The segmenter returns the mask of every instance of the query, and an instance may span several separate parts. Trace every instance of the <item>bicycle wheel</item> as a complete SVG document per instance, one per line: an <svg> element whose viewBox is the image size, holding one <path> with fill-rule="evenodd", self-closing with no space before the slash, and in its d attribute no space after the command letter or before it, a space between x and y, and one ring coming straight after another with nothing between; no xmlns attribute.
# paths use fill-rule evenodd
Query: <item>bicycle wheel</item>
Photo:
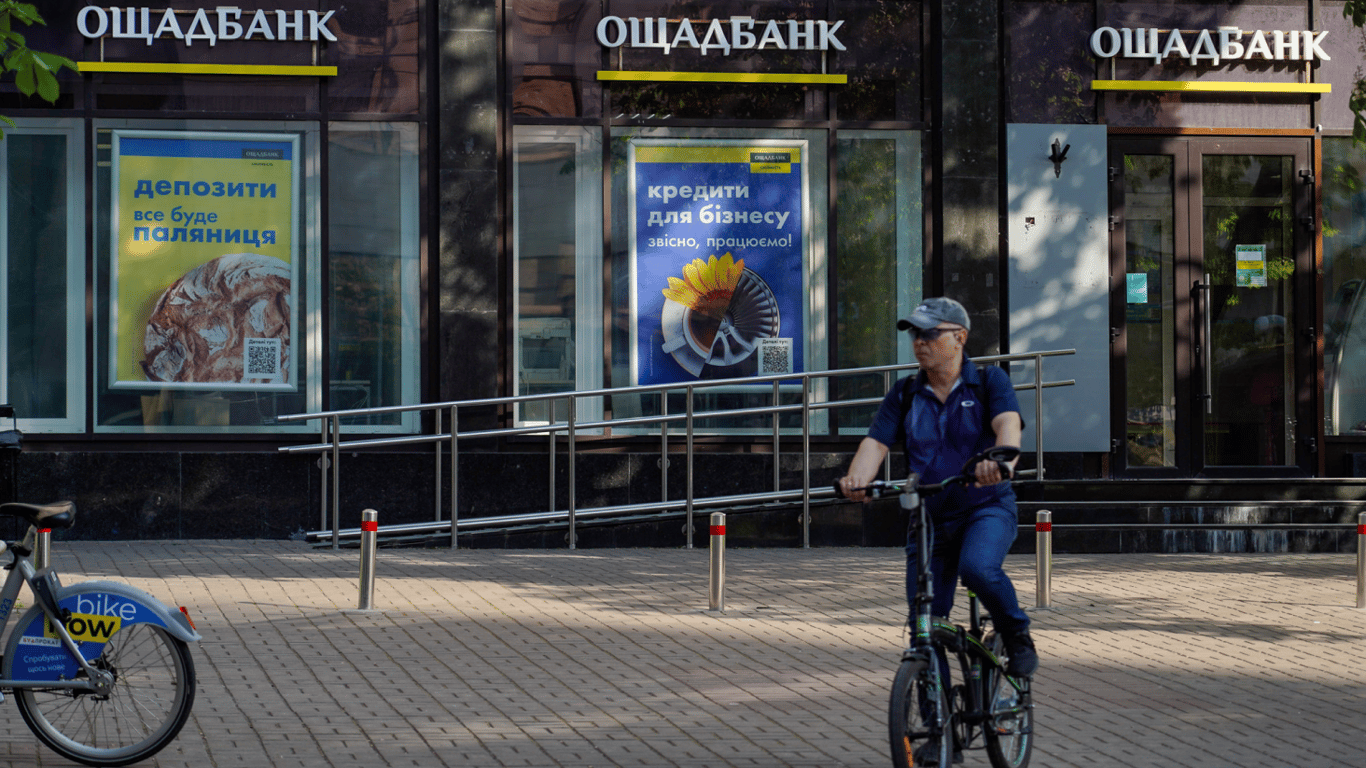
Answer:
<svg viewBox="0 0 1366 768"><path fill-rule="evenodd" d="M1028 690L1019 690L1007 679L1002 667L988 666L985 675L986 702L989 716L983 727L988 756L994 768L1027 768L1031 754L1033 722ZM1004 653L1004 642L997 636L990 633L983 642L1000 660Z"/></svg>
<svg viewBox="0 0 1366 768"><path fill-rule="evenodd" d="M902 661L895 676L891 693L889 713L889 738L893 765L897 768L919 768L923 766L950 767L951 734L950 719L942 684L931 678L929 666L925 659L908 659Z"/></svg>
<svg viewBox="0 0 1366 768"><path fill-rule="evenodd" d="M157 625L141 623L122 628L109 639L93 666L113 673L115 680L113 691L106 697L87 692L30 690L15 690L16 701L23 719L42 742L66 758L92 766L120 766L146 759L165 747L178 733L190 715L195 689L193 662L187 644Z"/></svg>

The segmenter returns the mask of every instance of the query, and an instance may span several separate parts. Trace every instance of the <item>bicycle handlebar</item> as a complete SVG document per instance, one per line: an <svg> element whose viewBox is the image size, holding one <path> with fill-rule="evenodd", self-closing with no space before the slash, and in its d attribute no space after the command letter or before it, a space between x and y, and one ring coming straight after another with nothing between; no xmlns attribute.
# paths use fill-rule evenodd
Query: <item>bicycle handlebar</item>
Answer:
<svg viewBox="0 0 1366 768"><path fill-rule="evenodd" d="M936 494L950 487L975 481L975 467L983 461L996 461L1006 481L1013 479L1014 473L1008 463L1019 456L1020 448L1010 446L996 446L973 456L966 461L959 473L938 483L926 484L919 483L919 476L913 473L904 480L894 481L876 480L860 489L856 488L850 490L862 490L875 499L912 490L928 495ZM833 486L837 497L846 497L838 481L834 481Z"/></svg>

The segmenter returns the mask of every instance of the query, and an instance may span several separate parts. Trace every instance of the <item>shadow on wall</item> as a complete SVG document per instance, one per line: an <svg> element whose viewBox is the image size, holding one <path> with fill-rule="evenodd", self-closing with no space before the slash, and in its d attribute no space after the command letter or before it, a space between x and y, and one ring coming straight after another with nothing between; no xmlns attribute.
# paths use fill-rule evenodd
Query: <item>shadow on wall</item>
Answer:
<svg viewBox="0 0 1366 768"><path fill-rule="evenodd" d="M435 191L441 202L439 214L439 329L438 334L439 383L435 399L449 400L491 397L498 393L500 341L497 331L499 299L502 293L498 265L496 122L497 25L494 4L444 3L440 8L439 57L441 98L440 175ZM472 423L461 428L493 427L491 423Z"/></svg>
<svg viewBox="0 0 1366 768"><path fill-rule="evenodd" d="M1109 304L1107 139L1105 126L1010 125L1007 132L1010 329L1011 353L1075 349L1076 355L1044 359L1044 381L1076 380L1072 388L1045 391L1042 423L1047 451L1106 452L1109 448ZM1021 404L1027 423L1024 445L1032 446L1038 419L1031 397ZM1034 382L1033 364L1020 364L1012 367L1012 379L1018 384Z"/></svg>

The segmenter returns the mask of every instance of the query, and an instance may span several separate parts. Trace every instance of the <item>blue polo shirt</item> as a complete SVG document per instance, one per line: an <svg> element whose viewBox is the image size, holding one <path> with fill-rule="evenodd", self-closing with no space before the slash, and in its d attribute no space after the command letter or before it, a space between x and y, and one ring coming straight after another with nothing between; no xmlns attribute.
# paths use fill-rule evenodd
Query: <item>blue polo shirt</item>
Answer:
<svg viewBox="0 0 1366 768"><path fill-rule="evenodd" d="M870 438L891 447L903 440L910 471L917 472L924 483L937 483L958 473L968 458L995 445L996 437L990 426L990 421L1003 412L1019 412L1020 406L1006 371L996 366L980 368L965 356L959 381L945 402L940 402L931 389L923 372L918 373L908 389L913 400L903 423L897 423L902 411L901 402L905 379L899 380L885 396L868 434ZM1000 506L1015 511L1015 495L1010 483L1003 482L987 488L960 486L925 499L932 516L939 518L951 517L982 506Z"/></svg>

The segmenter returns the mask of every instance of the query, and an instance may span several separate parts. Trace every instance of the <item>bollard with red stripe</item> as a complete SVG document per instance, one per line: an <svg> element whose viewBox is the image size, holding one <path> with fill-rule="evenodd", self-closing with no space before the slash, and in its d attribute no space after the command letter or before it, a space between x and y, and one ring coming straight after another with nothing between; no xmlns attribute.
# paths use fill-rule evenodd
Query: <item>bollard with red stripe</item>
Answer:
<svg viewBox="0 0 1366 768"><path fill-rule="evenodd" d="M37 537L34 555L34 566L37 571L49 567L51 550L50 550L52 528L39 528L37 531Z"/></svg>
<svg viewBox="0 0 1366 768"><path fill-rule="evenodd" d="M1357 584L1356 607L1360 609L1366 609L1366 512L1359 513L1358 526L1357 571Z"/></svg>
<svg viewBox="0 0 1366 768"><path fill-rule="evenodd" d="M1035 529L1036 533L1036 606L1040 608L1047 608L1051 606L1052 519L1050 510L1041 510L1037 512Z"/></svg>
<svg viewBox="0 0 1366 768"><path fill-rule="evenodd" d="M361 539L360 593L358 603L358 610L371 610L373 605L375 573L375 564L377 541L377 510L367 509L362 511Z"/></svg>
<svg viewBox="0 0 1366 768"><path fill-rule="evenodd" d="M724 559L726 526L724 513L712 513L710 517L710 558L709 581L709 610L719 612L724 610Z"/></svg>

